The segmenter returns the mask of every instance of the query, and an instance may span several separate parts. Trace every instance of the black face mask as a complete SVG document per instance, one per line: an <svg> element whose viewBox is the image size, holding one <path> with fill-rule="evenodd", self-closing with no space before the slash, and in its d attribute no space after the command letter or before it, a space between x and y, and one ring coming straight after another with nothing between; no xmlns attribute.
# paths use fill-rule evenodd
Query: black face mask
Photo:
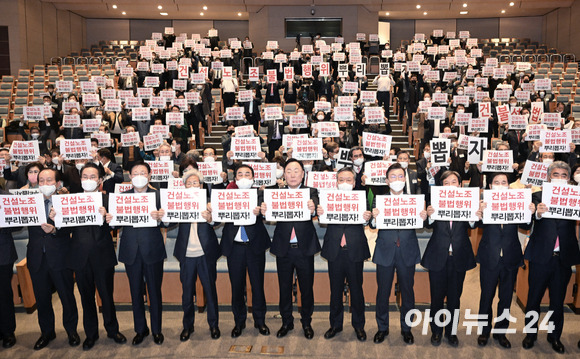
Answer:
<svg viewBox="0 0 580 359"><path fill-rule="evenodd" d="M347 127L339 127L339 130L342 131L346 131L347 129Z"/></svg>
<svg viewBox="0 0 580 359"><path fill-rule="evenodd" d="M411 83L412 84L414 85L418 82L416 80L412 80Z"/></svg>
<svg viewBox="0 0 580 359"><path fill-rule="evenodd" d="M231 135L232 134L236 131L232 130L229 130L228 132L227 130L227 134Z"/></svg>

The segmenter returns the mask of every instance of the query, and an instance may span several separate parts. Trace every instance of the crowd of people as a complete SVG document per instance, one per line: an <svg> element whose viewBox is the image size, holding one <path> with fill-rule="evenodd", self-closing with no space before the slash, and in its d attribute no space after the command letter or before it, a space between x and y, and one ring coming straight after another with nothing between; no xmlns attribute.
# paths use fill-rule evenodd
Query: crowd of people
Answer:
<svg viewBox="0 0 580 359"><path fill-rule="evenodd" d="M580 128L580 121L569 118L569 104L554 103L553 91L535 88L534 68L492 62L482 56L470 40L441 37L415 41L405 48L383 50L380 72L373 78L365 72L360 42L345 43L340 35L329 44L318 36L312 40L312 49L298 48L286 53L272 44L254 60L251 39L233 40L220 48L216 32L205 38L186 43L184 37L167 34L142 49L137 64L118 63L117 76L97 88L98 104L87 104L81 91L65 92L50 84L44 97L45 119L35 124L23 117L10 124L25 141L38 141L38 161L22 163L12 160L9 141L1 144L0 155L4 162L2 188L38 191L44 196L47 218L40 226L28 226L27 263L36 299L41 335L33 349L44 349L55 337L55 319L51 299L55 287L63 307L63 323L71 346L79 345L77 304L73 289L76 282L81 298L85 336L82 349L91 349L99 337L95 290L99 292L106 335L117 343L126 343L126 337L120 332L113 299L114 267L122 261L129 281L134 321L134 345L140 344L151 333L155 344L162 344L162 284L164 262L169 254L179 261L183 295L183 329L179 339L186 342L194 331L194 283L199 276L207 302L207 319L212 340L220 338L216 262L222 255L227 257L235 325L230 336L239 337L247 325L246 271L250 280L253 323L260 334L268 335L264 279L267 250L276 257L282 324L276 337L284 337L294 328L293 286L296 273L301 301L300 318L305 338L315 337L311 322L314 309L314 264L317 253L327 261L330 286L330 327L323 336L330 340L344 329L343 292L348 282L353 328L359 341L365 341L365 301L362 284L364 262L371 258L376 265L377 282L375 343L381 343L389 333L389 300L395 271L402 298L400 317L402 340L409 345L415 343L407 315L416 307L413 289L416 264L429 270L431 313L442 311L447 300L448 322L431 322L431 344L440 345L443 335L452 347L460 343L454 329L466 272L480 264L481 292L479 314L487 317L476 343L484 347L492 335L504 349L512 346L506 335L515 279L525 257L529 262L529 291L525 313L539 313L541 299L549 287L552 330L546 338L556 352L563 353L564 298L574 265L580 264L580 252L573 219L544 218L551 204L542 202L542 186L525 183L521 177L529 161L547 165L546 183L580 184L579 150L571 141L562 152L542 152L543 144L524 128L514 129L499 117L497 108L507 104L511 115L524 116L529 126L543 121L533 115L539 101L543 113L558 113L558 122L549 129L567 131ZM220 224L209 202L201 223L180 223L174 253L166 253L161 229L178 224L165 223L159 188L168 188L168 182L152 182L150 161L172 161L175 167L170 176L181 179L185 188L241 190L254 187L255 169L241 160L232 144L240 127L249 125L263 148L255 161L276 163L276 177L270 186L258 187L254 225ZM534 215L528 224L483 224L483 213L487 204L482 201L476 213L478 221L435 220L431 194L432 186L464 187L498 190L531 188L534 193L528 209ZM306 187L308 175L315 172L335 173L337 190L365 192L370 200L361 215L365 223L328 224L323 240L316 235L317 218L326 213L319 200L323 189ZM405 196L423 193L426 202L420 216L425 228L433 230L425 252L421 254L415 229L378 229L375 251L371 256L365 227L376 228L378 196ZM154 193L158 204L150 214L157 227L112 227L107 198L123 180L126 171L133 187L125 193ZM310 188L309 219L277 223L272 239L263 225L268 208L263 198L263 188ZM101 226L55 227L54 195L102 191L104 207L98 210L105 219ZM11 233L19 228L2 228L0 234L1 283L0 330L4 348L14 346L16 325L11 280L16 254ZM502 173L483 172L483 161L471 163L461 139L465 136L487 138L487 150L510 151L514 166ZM390 135L398 122L419 141L410 151L392 146L379 155L369 153L364 134ZM223 156L218 180L209 181L198 164L218 161L218 148L199 144L217 122L225 124L228 132L222 137ZM296 159L296 147L283 147L288 134L322 139L322 152L315 159ZM62 141L91 137L91 158L69 160L61 153ZM486 132L457 124L458 113L480 118L480 103L489 103ZM71 115L100 120L99 132L89 133L81 126L67 127L63 119ZM382 185L369 185L366 163L388 161ZM432 139L450 139L446 164L434 166ZM165 129L163 143L151 150L144 141L155 127ZM109 109L102 90L112 90L123 100L120 109ZM130 97L140 98L139 105L148 109L148 119L133 117L135 108L128 106ZM468 232L478 227L484 229L476 256ZM228 108L243 107L242 119L228 120ZM124 145L123 134L138 132L140 143ZM367 108L382 108L382 119L367 120ZM522 346L527 349L533 347L538 333L526 333ZM183 124L166 124L169 113L183 113ZM532 231L523 251L518 234L519 228ZM325 136L319 124L339 123L331 136ZM429 108L445 107L444 118L431 118ZM268 107L281 107L280 116L272 120L265 113ZM492 301L499 286L499 303L493 324ZM147 289L151 325L145 318L145 282ZM185 88L176 64L186 64ZM254 63L259 65L263 76L249 77ZM111 231L120 230L117 256ZM508 90L507 99L497 101L497 90ZM251 91L251 99L240 102L240 91ZM215 226L223 225L221 238L216 237ZM296 125L295 118L306 118L306 125ZM211 92L219 88L218 103ZM399 116L390 116L394 104ZM493 72L500 68L507 69L503 75ZM165 98L160 106L154 97ZM130 65L136 71L121 70Z"/></svg>

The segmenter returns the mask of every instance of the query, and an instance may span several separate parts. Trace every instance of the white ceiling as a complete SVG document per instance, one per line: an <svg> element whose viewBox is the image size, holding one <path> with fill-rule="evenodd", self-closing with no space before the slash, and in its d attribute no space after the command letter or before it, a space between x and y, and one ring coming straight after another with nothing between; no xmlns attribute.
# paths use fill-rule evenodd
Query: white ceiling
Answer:
<svg viewBox="0 0 580 359"><path fill-rule="evenodd" d="M514 5L510 6L510 0L40 0L44 2L53 3L58 9L69 10L86 18L170 19L243 20L247 20L250 12L256 12L264 6L317 6L360 5L366 7L369 11L378 12L381 18L404 19L484 18L495 17L534 16L543 15L560 7L570 7L574 0L513 0ZM461 15L459 11L468 11L468 15ZM159 12L167 12L169 16L161 16ZM208 10L202 10L204 5L208 6ZM422 5L420 9L415 8L418 4ZM157 9L160 4L164 9ZM113 9L113 5L117 5L117 9ZM124 10L127 15L121 15ZM468 7L463 7L464 2ZM501 10L506 10L502 15ZM203 17L200 12L204 13Z"/></svg>

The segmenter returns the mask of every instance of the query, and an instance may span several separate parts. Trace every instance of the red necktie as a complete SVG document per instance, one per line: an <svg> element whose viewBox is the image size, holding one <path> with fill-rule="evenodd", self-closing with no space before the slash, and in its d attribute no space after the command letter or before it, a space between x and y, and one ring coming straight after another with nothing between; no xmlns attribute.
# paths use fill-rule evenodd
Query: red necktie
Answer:
<svg viewBox="0 0 580 359"><path fill-rule="evenodd" d="M346 245L346 241L345 234L343 234L340 245L341 247L345 247Z"/></svg>

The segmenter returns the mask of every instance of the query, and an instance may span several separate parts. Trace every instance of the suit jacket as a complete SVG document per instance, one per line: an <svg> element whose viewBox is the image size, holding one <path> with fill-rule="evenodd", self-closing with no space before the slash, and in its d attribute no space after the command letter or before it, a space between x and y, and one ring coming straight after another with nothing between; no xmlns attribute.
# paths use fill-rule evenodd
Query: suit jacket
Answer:
<svg viewBox="0 0 580 359"><path fill-rule="evenodd" d="M113 176L105 181L103 183L103 190L107 193L112 193L114 192L115 184L118 183L122 183L124 179L123 172L123 168L118 164L111 162L109 162L108 166L111 171L113 172Z"/></svg>
<svg viewBox="0 0 580 359"><path fill-rule="evenodd" d="M72 228L72 238L70 242L70 249L67 258L67 266L75 271L84 269L91 256L91 261L97 268L109 268L117 265L117 260L110 226L104 220L102 225L91 225L75 227ZM103 203L107 208L108 200L108 196L103 193Z"/></svg>
<svg viewBox="0 0 580 359"><path fill-rule="evenodd" d="M138 251L146 264L151 264L162 261L167 258L163 236L160 231L159 227L151 227L137 228L130 226L124 226L122 232L119 247L119 261L129 265L134 264ZM148 185L146 193L155 193L157 205L157 208L161 208L160 203L159 192ZM123 193L136 193L134 188Z"/></svg>
<svg viewBox="0 0 580 359"><path fill-rule="evenodd" d="M221 255L221 251L216 234L212 226L206 222L197 223L197 233L205 256L209 261L216 262ZM192 223L180 223L174 250L173 255L179 262L185 261L191 228Z"/></svg>
<svg viewBox="0 0 580 359"><path fill-rule="evenodd" d="M523 264L523 257L522 250L518 235L518 225L514 224L504 224L503 227L499 224L484 224L478 221L478 227L483 228L483 233L481 241L479 245L476 260L488 269L495 269L499 263L501 253L503 252L503 260L506 265L514 268ZM529 226L523 225L522 228L529 228Z"/></svg>
<svg viewBox="0 0 580 359"><path fill-rule="evenodd" d="M78 169L74 166L63 166L63 184L68 188L70 193L79 193L84 192L81 183L80 173Z"/></svg>
<svg viewBox="0 0 580 359"><path fill-rule="evenodd" d="M405 194L417 194L418 184L418 176L417 171L406 169L405 172L406 176L408 175L409 179L409 183L410 189L405 186L404 191Z"/></svg>
<svg viewBox="0 0 580 359"><path fill-rule="evenodd" d="M335 261L340 251L342 250L340 245L343 234L345 235L346 240L346 244L348 248L349 259L353 262L361 262L371 257L369 248L367 238L364 232L364 225L360 224L329 224L327 228L321 253L321 256L329 261Z"/></svg>
<svg viewBox="0 0 580 359"><path fill-rule="evenodd" d="M281 103L281 101L279 91L278 83L273 83L275 84L267 84L263 87L266 89L265 103Z"/></svg>
<svg viewBox="0 0 580 359"><path fill-rule="evenodd" d="M122 168L129 170L129 147L122 147ZM134 150L134 162L137 162L142 160L142 158L140 154L140 150L138 146L133 146Z"/></svg>
<svg viewBox="0 0 580 359"><path fill-rule="evenodd" d="M261 117L260 110L261 100L259 99L252 99L252 101L250 102L246 102L243 104L244 108L244 113L246 117L247 122L248 122L252 124L260 122ZM253 113L250 114L249 109L250 111L250 103L253 102Z"/></svg>
<svg viewBox="0 0 580 359"><path fill-rule="evenodd" d="M278 123L278 127L281 141L284 133L284 128L288 123L287 117L283 120L271 121L265 121L268 130L267 137L267 142L269 143L273 138L275 136L276 122Z"/></svg>
<svg viewBox="0 0 580 359"><path fill-rule="evenodd" d="M278 257L284 257L287 253L290 247L290 243L292 230L294 228L299 248L304 256L311 256L319 252L321 248L315 228L311 217L305 221L281 222L277 222L270 250L270 252ZM316 207L318 204L318 197L317 190L313 188L310 188L310 199L312 199ZM304 189L308 187L300 187Z"/></svg>
<svg viewBox="0 0 580 359"><path fill-rule="evenodd" d="M533 214L533 230L530 236L530 239L524 253L524 258L534 263L543 264L547 264L550 260L553 253L557 238L559 238L560 254L560 259L563 265L568 266L580 264L580 252L575 230L576 221L561 219L544 218L538 219ZM532 200L535 205L541 203L542 191L540 191L532 194Z"/></svg>
<svg viewBox="0 0 580 359"><path fill-rule="evenodd" d="M433 232L429 241L421 262L422 266L430 270L439 271L444 268L448 257L450 243L452 245L453 255L456 271L466 271L472 269L476 266L473 250L467 231L470 227L468 222L462 222L454 221L451 229L449 221L435 221L430 225L427 219L426 224L426 228L433 228Z"/></svg>
<svg viewBox="0 0 580 359"><path fill-rule="evenodd" d="M27 266L31 272L37 272L40 270L43 254L45 254L47 263L52 270L59 271L67 268L66 264L66 260L70 246L70 236L71 232L69 228L65 228L57 229L55 234L51 234L45 233L43 229L39 226L28 226L29 240L27 247ZM46 223L54 225L53 220L47 219Z"/></svg>

